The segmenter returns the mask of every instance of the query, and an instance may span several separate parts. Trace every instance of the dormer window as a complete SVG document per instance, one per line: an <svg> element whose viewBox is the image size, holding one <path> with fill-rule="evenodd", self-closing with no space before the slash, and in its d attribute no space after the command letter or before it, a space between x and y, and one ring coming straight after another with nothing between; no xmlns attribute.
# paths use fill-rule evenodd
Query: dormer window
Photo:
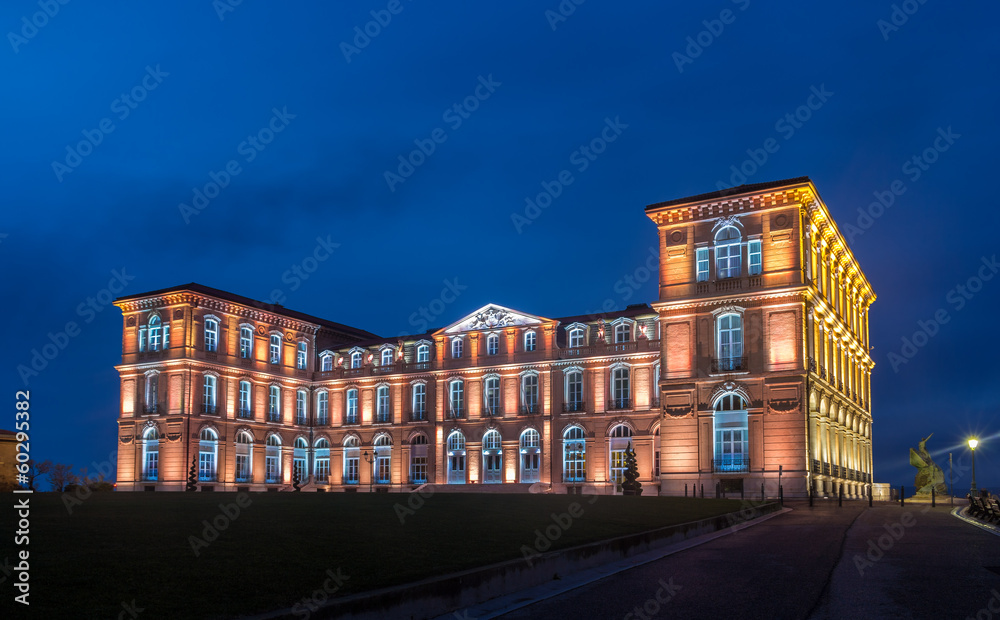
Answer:
<svg viewBox="0 0 1000 620"><path fill-rule="evenodd" d="M631 325L628 323L622 323L615 326L615 343L626 343L631 341Z"/></svg>

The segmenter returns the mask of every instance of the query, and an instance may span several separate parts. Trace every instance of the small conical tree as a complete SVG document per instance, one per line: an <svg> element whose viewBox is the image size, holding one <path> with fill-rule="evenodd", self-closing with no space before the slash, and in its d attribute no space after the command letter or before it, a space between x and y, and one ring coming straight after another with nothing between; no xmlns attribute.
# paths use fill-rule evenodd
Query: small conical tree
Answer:
<svg viewBox="0 0 1000 620"><path fill-rule="evenodd" d="M189 473L186 485L186 491L193 492L197 490L198 477L197 456L192 458L192 464L189 470Z"/></svg>
<svg viewBox="0 0 1000 620"><path fill-rule="evenodd" d="M300 474L298 468L293 469L292 481L293 491L298 493L301 489L301 483Z"/></svg>
<svg viewBox="0 0 1000 620"><path fill-rule="evenodd" d="M639 474L634 450L630 441L625 454L626 462L626 469L623 473L624 480L621 485L624 494L631 495L640 495L642 485L638 480Z"/></svg>

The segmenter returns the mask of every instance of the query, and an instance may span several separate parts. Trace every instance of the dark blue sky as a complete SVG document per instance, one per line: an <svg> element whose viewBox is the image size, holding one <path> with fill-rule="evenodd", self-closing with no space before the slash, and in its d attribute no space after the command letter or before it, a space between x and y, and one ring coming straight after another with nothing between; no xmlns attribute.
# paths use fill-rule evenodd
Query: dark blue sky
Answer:
<svg viewBox="0 0 1000 620"><path fill-rule="evenodd" d="M636 290L622 284L656 246L656 230L642 210L649 203L715 190L770 137L780 145L746 182L810 175L843 229L897 180L905 190L876 220L862 220L850 244L879 297L871 313L876 480L913 485L906 449L933 431L932 451L965 455L960 443L973 431L985 438L976 458L980 486L1000 484L999 360L991 348L1000 278L972 284L975 293L958 292L999 249L995 201L975 188L997 176L997 6L977 5L975 13L943 2L907 3L892 31L893 3L765 3L761 2L582 4L562 22L553 20L558 2L242 3L220 17L212 1L69 3L51 17L36 16L38 3L16 0L0 8L7 46L0 49L4 77L3 211L0 219L6 395L25 387L17 369L71 320L81 329L39 375L31 377L33 456L84 466L115 450L121 315L113 306L89 313L87 297L101 298L115 269L130 277L122 295L194 281L262 300L278 289L288 307L387 335L424 330L418 311L439 297L446 280L466 289L428 326L443 325L490 301L551 318L591 312L610 299L618 306L657 298L652 280ZM185 218L181 208L234 159L239 171L204 208ZM511 220L565 169L573 178L529 225ZM904 365L889 360L935 312L947 320ZM315 251L318 237L339 245L306 281L283 276ZM412 150L437 136L434 151L401 182L386 182ZM777 121L807 103L814 87L832 94L797 127ZM617 120L619 136L591 161L577 151ZM279 131L267 145L244 143L270 125ZM462 115L449 109L475 95ZM911 161L930 147L931 164ZM0 426L13 427L13 407Z"/></svg>

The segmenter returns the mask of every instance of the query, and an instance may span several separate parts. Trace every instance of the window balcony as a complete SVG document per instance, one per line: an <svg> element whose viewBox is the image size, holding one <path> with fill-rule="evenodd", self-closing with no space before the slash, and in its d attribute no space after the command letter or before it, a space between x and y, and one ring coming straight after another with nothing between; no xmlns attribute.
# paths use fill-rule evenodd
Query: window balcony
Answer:
<svg viewBox="0 0 1000 620"><path fill-rule="evenodd" d="M308 424L308 421L306 416L304 415L300 415L295 418L295 424L300 425L304 425Z"/></svg>
<svg viewBox="0 0 1000 620"><path fill-rule="evenodd" d="M456 409L452 409L448 412L447 419L461 419L465 417L465 412L463 408L458 408Z"/></svg>
<svg viewBox="0 0 1000 620"><path fill-rule="evenodd" d="M281 422L281 418L280 413L275 411L271 411L268 415L267 420L269 422Z"/></svg>
<svg viewBox="0 0 1000 620"><path fill-rule="evenodd" d="M624 410L632 409L632 400L628 398L615 398L608 400L607 411Z"/></svg>
<svg viewBox="0 0 1000 620"><path fill-rule="evenodd" d="M317 474L315 477L315 482L319 484L329 484L329 474Z"/></svg>
<svg viewBox="0 0 1000 620"><path fill-rule="evenodd" d="M218 407L213 404L203 404L201 409L201 413L207 415L218 415Z"/></svg>
<svg viewBox="0 0 1000 620"><path fill-rule="evenodd" d="M732 357L728 358L712 358L711 371L714 374L732 372L740 372L748 370L748 357Z"/></svg>
<svg viewBox="0 0 1000 620"><path fill-rule="evenodd" d="M247 483L252 482L252 475L248 472L237 472L235 478L235 482L240 483Z"/></svg>
<svg viewBox="0 0 1000 620"><path fill-rule="evenodd" d="M575 402L564 402L562 405L562 409L563 413L582 413L586 411L586 403L582 401L577 401Z"/></svg>
<svg viewBox="0 0 1000 620"><path fill-rule="evenodd" d="M240 418L245 419L253 419L253 414L252 409L243 407L238 408L237 416Z"/></svg>
<svg viewBox="0 0 1000 620"><path fill-rule="evenodd" d="M240 358L240 366L246 368L252 368L254 365L254 360L251 358Z"/></svg>
<svg viewBox="0 0 1000 620"><path fill-rule="evenodd" d="M143 414L156 414L165 413L165 407L157 402L152 404L145 404L143 407Z"/></svg>
<svg viewBox="0 0 1000 620"><path fill-rule="evenodd" d="M279 484L281 481L276 477L268 477L264 480L266 484Z"/></svg>
<svg viewBox="0 0 1000 620"><path fill-rule="evenodd" d="M212 473L210 474L199 474L199 482L217 482L217 473Z"/></svg>
<svg viewBox="0 0 1000 620"><path fill-rule="evenodd" d="M158 470L153 469L147 471L142 474L141 480L145 482L156 482L158 479Z"/></svg>
<svg viewBox="0 0 1000 620"><path fill-rule="evenodd" d="M316 426L329 426L329 419L328 415L324 414L318 414L315 422Z"/></svg>
<svg viewBox="0 0 1000 620"><path fill-rule="evenodd" d="M409 413L408 419L413 422L424 421L427 419L426 410L416 410Z"/></svg>
<svg viewBox="0 0 1000 620"><path fill-rule="evenodd" d="M375 423L390 423L392 420L390 415L387 411L376 415Z"/></svg>
<svg viewBox="0 0 1000 620"><path fill-rule="evenodd" d="M541 406L537 403L531 403L527 404L522 404L520 408L520 415L535 415L541 412Z"/></svg>
<svg viewBox="0 0 1000 620"><path fill-rule="evenodd" d="M346 477L341 481L345 485L358 485L359 483L359 479L355 477Z"/></svg>
<svg viewBox="0 0 1000 620"><path fill-rule="evenodd" d="M750 471L750 461L749 457L735 455L714 459L713 462L713 471L719 473L745 473Z"/></svg>

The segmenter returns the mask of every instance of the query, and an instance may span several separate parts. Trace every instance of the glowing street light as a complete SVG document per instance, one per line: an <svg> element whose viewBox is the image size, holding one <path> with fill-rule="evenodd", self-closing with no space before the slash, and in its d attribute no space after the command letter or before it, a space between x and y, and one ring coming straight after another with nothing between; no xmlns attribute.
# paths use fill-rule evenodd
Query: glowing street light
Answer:
<svg viewBox="0 0 1000 620"><path fill-rule="evenodd" d="M974 438L970 438L968 441L968 445L972 451L972 472L971 495L974 497L978 495L977 487L975 477L975 450L979 443L978 439Z"/></svg>

